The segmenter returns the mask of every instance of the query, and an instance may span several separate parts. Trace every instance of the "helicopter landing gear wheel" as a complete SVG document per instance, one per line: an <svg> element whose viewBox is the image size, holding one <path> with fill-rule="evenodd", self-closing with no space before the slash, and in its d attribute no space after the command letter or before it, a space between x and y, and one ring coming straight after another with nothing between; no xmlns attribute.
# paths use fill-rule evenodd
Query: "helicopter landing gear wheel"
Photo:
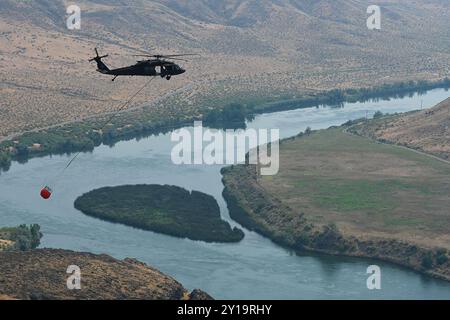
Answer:
<svg viewBox="0 0 450 320"><path fill-rule="evenodd" d="M166 75L166 80L170 80L171 78L171 76L169 74L167 77Z"/></svg>

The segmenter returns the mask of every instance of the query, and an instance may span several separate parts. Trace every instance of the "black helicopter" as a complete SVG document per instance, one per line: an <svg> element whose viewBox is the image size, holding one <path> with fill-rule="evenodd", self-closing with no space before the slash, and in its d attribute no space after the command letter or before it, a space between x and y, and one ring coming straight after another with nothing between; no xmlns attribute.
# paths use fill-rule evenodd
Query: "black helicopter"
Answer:
<svg viewBox="0 0 450 320"><path fill-rule="evenodd" d="M103 74L112 75L114 76L112 80L113 81L119 76L160 76L169 80L173 76L182 74L186 71L174 62L166 60L165 59L186 61L185 59L181 59L178 57L187 56L193 56L197 54L157 55L133 55L137 56L152 58L150 59L139 61L135 64L130 66L114 69L109 69L101 59L108 57L108 55L100 56L96 47L95 49L96 55L97 56L89 60L89 62L95 61L97 64L97 71Z"/></svg>

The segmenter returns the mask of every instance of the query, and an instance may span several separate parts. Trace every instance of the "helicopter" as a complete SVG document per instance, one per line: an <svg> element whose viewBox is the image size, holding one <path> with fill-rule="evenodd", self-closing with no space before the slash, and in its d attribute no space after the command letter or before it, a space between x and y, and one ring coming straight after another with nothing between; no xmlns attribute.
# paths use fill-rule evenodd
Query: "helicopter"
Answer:
<svg viewBox="0 0 450 320"><path fill-rule="evenodd" d="M97 64L97 71L103 74L112 75L114 76L112 80L113 81L119 76L160 76L169 80L174 76L185 73L186 70L182 68L174 62L166 60L164 59L187 61L178 57L197 55L195 54L186 54L164 55L152 55L148 54L138 55L133 55L135 56L151 58L150 59L142 60L133 65L115 69L109 69L107 65L101 60L109 56L109 55L100 56L96 47L95 49L96 57L89 59L89 63L95 61Z"/></svg>

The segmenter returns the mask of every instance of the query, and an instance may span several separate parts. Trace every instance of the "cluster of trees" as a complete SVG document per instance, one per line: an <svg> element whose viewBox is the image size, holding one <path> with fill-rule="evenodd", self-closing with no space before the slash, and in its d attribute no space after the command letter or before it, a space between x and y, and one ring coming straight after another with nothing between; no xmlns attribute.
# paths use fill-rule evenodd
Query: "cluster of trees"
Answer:
<svg viewBox="0 0 450 320"><path fill-rule="evenodd" d="M438 248L440 249L435 250L435 252L427 252L427 253L423 255L421 262L422 267L425 269L429 269L433 267L435 265L442 265L448 262L449 258L447 254L447 250L443 248Z"/></svg>
<svg viewBox="0 0 450 320"><path fill-rule="evenodd" d="M40 226L37 224L30 225L21 225L17 227L11 228L0 228L0 239L8 240L14 242L14 246L9 250L19 250L24 251L34 249L40 245L40 241L43 235L40 231Z"/></svg>
<svg viewBox="0 0 450 320"><path fill-rule="evenodd" d="M248 107L238 103L227 104L223 109L214 109L208 112L205 116L203 120L205 124L211 127L218 128L246 128L246 120L251 120L253 116L252 115L252 108Z"/></svg>
<svg viewBox="0 0 450 320"><path fill-rule="evenodd" d="M450 89L450 79L446 78L441 81L435 81L435 82L423 80L419 81L397 82L399 83L386 84L376 87L370 88L348 89L336 89L314 95L305 96L300 98L281 101L259 106L257 112L273 112L277 111L318 106L325 105L329 105L338 107L342 106L344 102L359 102L376 101L380 99L402 98L409 95L416 93L422 94L429 90L440 88Z"/></svg>
<svg viewBox="0 0 450 320"><path fill-rule="evenodd" d="M60 127L53 128L43 131L26 133L16 139L20 142L17 144L12 141L6 141L0 144L0 169L5 171L9 169L12 160L16 160L22 163L27 162L30 157L39 156L43 156L51 154L68 154L81 151L86 152L92 151L96 147L102 144L113 145L118 141L148 136L170 130L170 125L176 127L178 123L171 120L160 122L154 122L145 124L135 121L132 125L121 128L121 126L125 126L125 120L118 120L116 124L103 128L102 133L97 129L104 125L99 121L91 121L84 123L76 123ZM40 144L39 148L30 148L35 144ZM9 151L11 147L13 152Z"/></svg>

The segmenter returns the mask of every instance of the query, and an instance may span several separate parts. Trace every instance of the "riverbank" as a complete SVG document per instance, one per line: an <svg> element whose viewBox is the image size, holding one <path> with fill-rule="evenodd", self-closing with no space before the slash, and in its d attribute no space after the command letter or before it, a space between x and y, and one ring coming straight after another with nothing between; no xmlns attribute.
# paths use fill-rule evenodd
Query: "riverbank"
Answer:
<svg viewBox="0 0 450 320"><path fill-rule="evenodd" d="M87 215L115 223L119 223L141 229L178 237L209 242L240 242L244 237L243 231L235 227L231 228L228 222L221 219L219 207L214 197L197 191L189 191L176 186L148 185L105 187L91 191L77 198L74 204L75 208Z"/></svg>
<svg viewBox="0 0 450 320"><path fill-rule="evenodd" d="M78 122L62 124L24 133L0 143L0 171L8 171L12 161L25 162L34 157L40 157L55 154L67 154L80 151L87 152L102 144L113 146L117 141L136 139L168 132L181 127L192 125L194 120L204 120L204 125L219 128L238 128L245 127L245 121L257 114L325 105L339 106L346 102L368 101L374 99L386 99L405 96L417 92L423 92L437 88L450 88L450 80L446 78L437 82L419 81L402 82L371 88L362 88L342 90L334 90L301 96L295 98L289 97L273 99L250 97L235 103L231 97L229 102L234 102L219 110L204 107L203 113L189 116L183 115L168 114L164 112L150 114L144 109L136 109L126 112L121 112L109 122L107 121L111 114L88 119Z"/></svg>
<svg viewBox="0 0 450 320"><path fill-rule="evenodd" d="M365 138L348 135L342 132L343 128L333 128L284 140L280 146L280 173L275 177L259 177L254 166L239 165L222 169L225 197L232 218L247 228L268 237L277 243L299 251L311 251L335 255L373 258L395 263L438 278L450 280L450 266L448 254L449 231L448 202L450 167L446 164L423 155L394 146L381 145Z"/></svg>

